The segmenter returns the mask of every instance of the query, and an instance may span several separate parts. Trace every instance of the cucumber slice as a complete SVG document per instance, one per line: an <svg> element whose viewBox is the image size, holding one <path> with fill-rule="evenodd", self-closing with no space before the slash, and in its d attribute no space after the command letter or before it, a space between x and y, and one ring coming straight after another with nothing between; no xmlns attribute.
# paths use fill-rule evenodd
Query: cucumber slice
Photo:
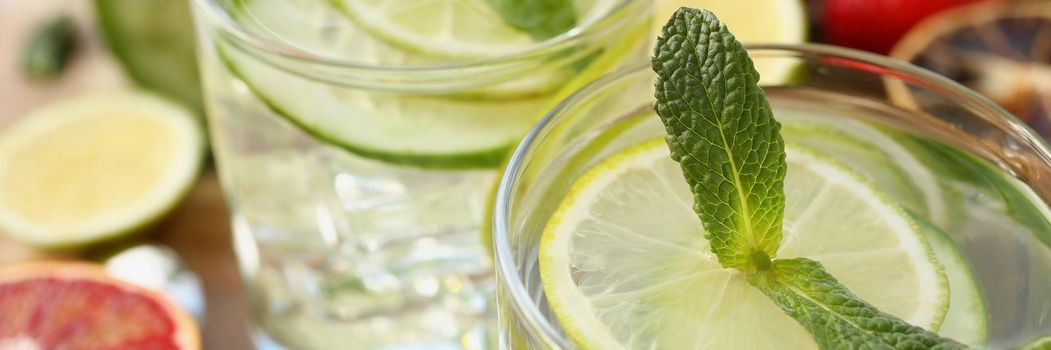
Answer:
<svg viewBox="0 0 1051 350"><path fill-rule="evenodd" d="M338 87L285 71L263 62L234 47L225 47L219 44L216 51L234 77L243 81L252 92L278 114L319 139L363 156L396 164L440 169L489 168L497 166L508 151L532 125L538 112L546 102L546 98L523 99L508 101L464 101L427 96L400 95Z"/></svg>
<svg viewBox="0 0 1051 350"><path fill-rule="evenodd" d="M180 0L95 0L97 18L101 31L112 51L127 73L141 85L184 103L200 115L203 110L200 82L196 63L194 35L188 1Z"/></svg>

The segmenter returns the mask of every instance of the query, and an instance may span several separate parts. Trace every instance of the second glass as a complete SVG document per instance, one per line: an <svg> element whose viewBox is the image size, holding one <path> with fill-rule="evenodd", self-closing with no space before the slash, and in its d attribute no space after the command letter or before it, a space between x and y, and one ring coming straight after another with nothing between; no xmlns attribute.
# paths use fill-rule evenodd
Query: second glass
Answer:
<svg viewBox="0 0 1051 350"><path fill-rule="evenodd" d="M557 36L534 43L497 23L484 1L252 1L196 0L194 4L200 47L200 58L214 151L233 218L235 246L260 336L290 348L374 348L388 346L415 346L433 348L485 348L494 341L493 282L489 249L478 231L496 166L554 100L583 80L646 55L650 3L641 0L577 1L578 25ZM501 47L499 34L523 40L521 46Z"/></svg>

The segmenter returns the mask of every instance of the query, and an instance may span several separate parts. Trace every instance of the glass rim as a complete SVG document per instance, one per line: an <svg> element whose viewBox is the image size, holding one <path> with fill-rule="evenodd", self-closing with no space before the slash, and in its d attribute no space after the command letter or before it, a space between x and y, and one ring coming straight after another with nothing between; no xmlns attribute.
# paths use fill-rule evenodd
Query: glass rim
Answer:
<svg viewBox="0 0 1051 350"><path fill-rule="evenodd" d="M518 315L508 317L522 317L526 327L554 341L564 348L571 344L541 313L518 276L516 264L512 258L509 239L508 220L511 186L518 182L519 174L527 157L526 152L535 148L539 136L551 127L553 122L562 118L566 110L576 105L580 100L608 87L615 82L650 68L649 64L645 63L612 72L584 86L561 101L541 119L519 143L501 175L493 208L493 240L495 257L494 262L499 284L506 289L511 309L518 311ZM842 47L820 44L804 43L800 44L749 44L745 46L751 55L767 52L787 52L836 57L863 64L849 67L879 74L887 74L911 83L919 83L943 96L951 98L954 103L1000 119L1000 125L1025 141L1045 165L1051 165L1051 152L1048 143L1027 125L989 99L958 83L938 74L906 62L880 55Z"/></svg>
<svg viewBox="0 0 1051 350"><path fill-rule="evenodd" d="M588 27L576 27L559 35L503 55L459 61L420 65L394 65L372 64L320 55L300 48L282 43L259 35L247 29L231 17L228 11L214 0L192 0L192 6L205 12L211 25L218 26L222 32L232 35L241 44L260 51L307 64L312 64L350 70L363 70L394 73L420 73L449 72L482 66L503 64L511 62L519 62L555 54L561 49L579 42L592 34L614 24L608 20L630 8L632 4L640 3L644 0L621 0L606 13L596 19Z"/></svg>

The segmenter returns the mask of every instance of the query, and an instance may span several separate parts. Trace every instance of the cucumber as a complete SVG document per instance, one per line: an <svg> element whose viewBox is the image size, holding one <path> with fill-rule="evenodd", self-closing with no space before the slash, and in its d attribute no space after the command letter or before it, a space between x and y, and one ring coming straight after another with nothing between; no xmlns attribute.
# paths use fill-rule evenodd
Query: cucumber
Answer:
<svg viewBox="0 0 1051 350"><path fill-rule="evenodd" d="M545 98L508 101L460 101L431 96L421 96L357 90L320 82L282 70L259 60L236 48L218 44L217 52L229 71L276 113L318 139L363 156L396 164L427 168L448 169L495 168L507 153L529 129L546 102Z"/></svg>
<svg viewBox="0 0 1051 350"><path fill-rule="evenodd" d="M203 109L200 82L196 63L193 24L188 1L179 0L96 0L95 5L98 22L106 42L126 72L139 84L183 103L202 116Z"/></svg>

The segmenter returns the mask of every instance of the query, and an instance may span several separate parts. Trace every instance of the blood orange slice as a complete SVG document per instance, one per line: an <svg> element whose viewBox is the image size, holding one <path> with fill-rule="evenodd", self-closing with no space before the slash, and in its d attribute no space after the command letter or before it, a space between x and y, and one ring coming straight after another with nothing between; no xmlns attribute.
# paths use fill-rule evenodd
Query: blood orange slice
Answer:
<svg viewBox="0 0 1051 350"><path fill-rule="evenodd" d="M109 277L102 269L93 265L78 263L32 263L0 268L0 349L149 349L164 350L199 349L198 331L187 313L166 298L148 290Z"/></svg>

